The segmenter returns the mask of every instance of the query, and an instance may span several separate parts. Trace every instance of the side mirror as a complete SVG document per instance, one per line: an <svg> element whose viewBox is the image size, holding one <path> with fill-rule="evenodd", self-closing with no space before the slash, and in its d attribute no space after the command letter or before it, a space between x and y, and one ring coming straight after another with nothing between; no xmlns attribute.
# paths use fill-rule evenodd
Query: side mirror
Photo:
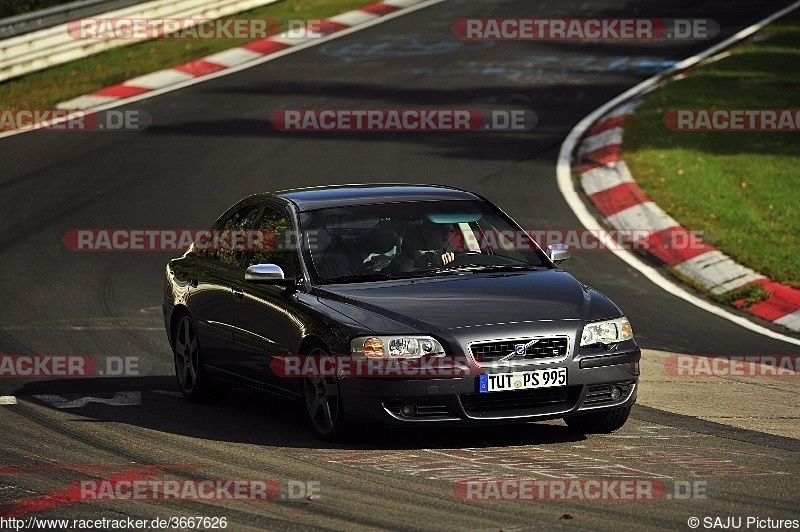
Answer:
<svg viewBox="0 0 800 532"><path fill-rule="evenodd" d="M245 272L245 280L247 281L267 284L286 285L290 285L294 284L294 280L285 278L283 271L277 264L259 264L248 267Z"/></svg>
<svg viewBox="0 0 800 532"><path fill-rule="evenodd" d="M568 246L564 244L557 243L555 244L548 245L547 250L547 256L553 263L557 264L570 258L570 252Z"/></svg>

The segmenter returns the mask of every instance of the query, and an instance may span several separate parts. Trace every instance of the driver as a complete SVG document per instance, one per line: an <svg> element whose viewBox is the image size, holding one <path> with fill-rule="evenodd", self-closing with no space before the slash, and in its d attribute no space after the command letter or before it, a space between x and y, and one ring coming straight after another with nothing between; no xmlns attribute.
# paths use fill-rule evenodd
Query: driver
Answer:
<svg viewBox="0 0 800 532"><path fill-rule="evenodd" d="M424 248L419 250L419 255L415 254L415 267L419 268L443 266L453 261L455 256L452 250L450 241L454 230L452 224L440 224L432 222L425 218L423 218L421 233L424 244Z"/></svg>
<svg viewBox="0 0 800 532"><path fill-rule="evenodd" d="M422 224L410 227L404 237L400 252L384 271L391 272L405 272L422 269L442 267L453 261L455 256L451 242L454 229L452 224L437 224L423 217Z"/></svg>

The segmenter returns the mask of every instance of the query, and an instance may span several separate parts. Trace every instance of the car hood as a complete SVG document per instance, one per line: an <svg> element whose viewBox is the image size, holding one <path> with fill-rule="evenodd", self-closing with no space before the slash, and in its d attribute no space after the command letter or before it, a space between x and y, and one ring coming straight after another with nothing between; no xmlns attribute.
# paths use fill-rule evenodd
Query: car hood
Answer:
<svg viewBox="0 0 800 532"><path fill-rule="evenodd" d="M377 333L431 332L459 327L516 322L570 320L592 321L620 316L621 312L611 301L598 292L583 285L564 270L540 270L506 273L472 273L391 281L329 285L319 288L318 297L320 302L344 314Z"/></svg>

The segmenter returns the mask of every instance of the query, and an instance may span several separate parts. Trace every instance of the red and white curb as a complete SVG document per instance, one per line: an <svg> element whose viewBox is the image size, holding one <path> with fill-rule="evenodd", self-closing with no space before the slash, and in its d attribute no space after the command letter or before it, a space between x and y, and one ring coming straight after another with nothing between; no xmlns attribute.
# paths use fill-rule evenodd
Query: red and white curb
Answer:
<svg viewBox="0 0 800 532"><path fill-rule="evenodd" d="M619 230L648 230L648 253L680 275L693 281L712 294L718 295L759 283L772 295L766 300L749 306L746 310L753 315L795 331L800 331L800 290L774 282L752 270L743 266L712 246L701 242L697 245L685 246L686 242L699 242L697 238L653 202L634 180L621 154L624 124L626 120L643 101L639 98L614 109L602 117L591 127L578 145L577 160L581 186L588 198L603 215L608 224Z"/></svg>
<svg viewBox="0 0 800 532"><path fill-rule="evenodd" d="M217 76L227 70L240 69L267 57L284 51L296 46L309 43L339 32L360 26L375 23L384 17L423 4L431 4L430 0L383 0L383 1L325 19L313 25L313 31L309 30L302 32L302 37L296 37L297 32L287 32L223 51L170 68L134 78L113 86L57 104L57 109L72 110L92 109L135 97L139 97L155 91L164 92L172 87L179 88L189 82Z"/></svg>

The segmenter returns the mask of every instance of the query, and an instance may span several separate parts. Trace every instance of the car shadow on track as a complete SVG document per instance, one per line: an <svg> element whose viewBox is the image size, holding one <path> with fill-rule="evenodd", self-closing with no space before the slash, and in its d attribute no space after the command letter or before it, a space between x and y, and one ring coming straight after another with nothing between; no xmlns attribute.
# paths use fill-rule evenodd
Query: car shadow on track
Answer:
<svg viewBox="0 0 800 532"><path fill-rule="evenodd" d="M34 402L75 416L71 421L76 423L97 422L122 423L165 433L224 442L295 448L379 450L470 448L524 445L543 445L584 440L586 436L572 432L561 422L535 423L470 427L432 427L391 429L371 426L356 426L349 441L342 443L330 443L319 440L311 429L302 402L255 390L234 389L226 400L212 404L192 404L181 397L172 375L152 377L95 378L28 382L15 393L21 401ZM121 392L134 392L135 404L109 405L91 399L108 400ZM72 401L82 398L85 405L66 409L41 396L56 396Z"/></svg>

